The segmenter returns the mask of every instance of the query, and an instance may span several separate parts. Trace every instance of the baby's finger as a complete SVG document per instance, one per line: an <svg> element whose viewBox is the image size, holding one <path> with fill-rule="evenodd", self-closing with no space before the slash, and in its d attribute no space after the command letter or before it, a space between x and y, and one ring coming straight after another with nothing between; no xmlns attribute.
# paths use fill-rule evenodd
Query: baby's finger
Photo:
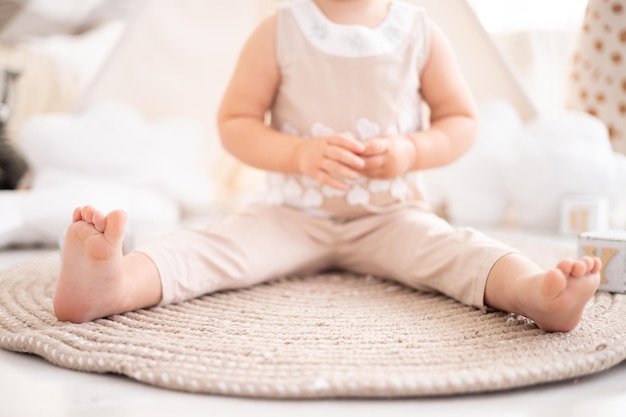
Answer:
<svg viewBox="0 0 626 417"><path fill-rule="evenodd" d="M319 178L316 179L323 184L342 191L346 191L349 188L347 184L335 178L331 175L325 172L321 172Z"/></svg>
<svg viewBox="0 0 626 417"><path fill-rule="evenodd" d="M388 151L389 144L388 140L382 139L372 139L364 142L364 149L361 155L364 156L368 156L379 155L384 153Z"/></svg>
<svg viewBox="0 0 626 417"><path fill-rule="evenodd" d="M359 174L355 171L344 165L336 161L330 159L326 159L322 164L322 169L326 172L330 174L335 177L343 178L351 180L355 180L358 178Z"/></svg>
<svg viewBox="0 0 626 417"><path fill-rule="evenodd" d="M363 158L363 166L361 171L369 171L379 169L384 167L386 160L384 154L382 155L369 156Z"/></svg>
<svg viewBox="0 0 626 417"><path fill-rule="evenodd" d="M328 143L345 149L351 152L359 154L364 151L364 144L353 138L345 136L338 135L330 137L330 138Z"/></svg>
<svg viewBox="0 0 626 417"><path fill-rule="evenodd" d="M329 159L337 162L348 167L355 169L360 169L364 166L364 162L362 158L351 152L341 147L335 146L331 146L326 149L325 156Z"/></svg>

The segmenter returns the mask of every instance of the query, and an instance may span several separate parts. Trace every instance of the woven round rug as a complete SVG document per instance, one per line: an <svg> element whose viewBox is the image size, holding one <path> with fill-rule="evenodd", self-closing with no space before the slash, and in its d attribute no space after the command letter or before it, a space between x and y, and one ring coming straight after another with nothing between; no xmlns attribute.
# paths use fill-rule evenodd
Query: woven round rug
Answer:
<svg viewBox="0 0 626 417"><path fill-rule="evenodd" d="M58 256L48 256L0 271L0 348L36 354L59 366L80 371L121 374L145 383L176 390L225 395L276 398L379 397L413 397L461 394L502 390L576 378L608 369L626 358L626 303L622 295L599 293L589 302L579 327L568 333L545 333L527 319L496 311L484 312L458 303L441 295L418 292L393 282L373 277L339 273L284 279L242 290L217 293L179 304L137 311L82 324L58 322L52 312L52 298L59 269Z"/></svg>

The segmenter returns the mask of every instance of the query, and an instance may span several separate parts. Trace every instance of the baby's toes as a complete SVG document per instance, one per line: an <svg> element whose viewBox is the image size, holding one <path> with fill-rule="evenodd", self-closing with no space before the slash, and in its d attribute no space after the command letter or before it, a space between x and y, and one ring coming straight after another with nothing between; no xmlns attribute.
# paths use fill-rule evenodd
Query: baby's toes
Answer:
<svg viewBox="0 0 626 417"><path fill-rule="evenodd" d="M573 261L572 265L570 275L574 277L580 277L585 275L588 274L589 268L589 266L586 261L582 260Z"/></svg>
<svg viewBox="0 0 626 417"><path fill-rule="evenodd" d="M587 271L591 271L594 265L594 261L593 257L589 256L583 256L580 260L584 262L587 267Z"/></svg>
<svg viewBox="0 0 626 417"><path fill-rule="evenodd" d="M562 260L558 263L556 267L566 276L571 275L573 266L574 266L575 262L571 259L566 258Z"/></svg>
<svg viewBox="0 0 626 417"><path fill-rule="evenodd" d="M560 268L556 268L546 271L546 272L541 283L540 290L542 295L547 299L552 299L556 297L566 288L567 284L567 274L564 274Z"/></svg>
<svg viewBox="0 0 626 417"><path fill-rule="evenodd" d="M590 258L592 259L593 264L589 269L589 273L594 274L598 273L601 269L602 265L602 261L599 258L595 257Z"/></svg>

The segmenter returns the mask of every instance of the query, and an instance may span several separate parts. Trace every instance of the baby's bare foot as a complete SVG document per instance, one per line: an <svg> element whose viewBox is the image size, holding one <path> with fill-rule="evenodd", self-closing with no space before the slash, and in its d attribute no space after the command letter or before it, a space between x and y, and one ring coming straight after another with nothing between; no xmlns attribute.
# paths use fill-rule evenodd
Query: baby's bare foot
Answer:
<svg viewBox="0 0 626 417"><path fill-rule="evenodd" d="M106 216L89 205L74 211L72 223L67 230L63 246L61 271L54 299L54 311L59 320L78 322L88 321L118 312L121 300L122 260L123 255L122 250L127 214L119 209Z"/></svg>
<svg viewBox="0 0 626 417"><path fill-rule="evenodd" d="M600 281L599 273L601 265L600 259L593 257L584 257L576 261L568 260L562 260L555 268L534 276L527 282L530 298L524 309L524 314L533 320L541 328L547 331L568 331L574 329L581 320L585 306L597 289Z"/></svg>

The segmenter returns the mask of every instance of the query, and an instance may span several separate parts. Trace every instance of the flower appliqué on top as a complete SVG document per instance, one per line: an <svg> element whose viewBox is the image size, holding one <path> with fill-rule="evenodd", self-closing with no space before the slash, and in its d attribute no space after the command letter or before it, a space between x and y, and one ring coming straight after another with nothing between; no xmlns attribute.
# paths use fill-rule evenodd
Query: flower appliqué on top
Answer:
<svg viewBox="0 0 626 417"><path fill-rule="evenodd" d="M357 180L350 183L350 188L346 191L339 190L322 184L306 175L287 175L279 173L270 173L268 177L269 193L268 197L269 203L276 204L286 203L294 206L308 208L319 208L323 206L326 198L344 198L349 206L364 206L369 204L373 194L386 193L399 200L406 196L410 191L409 183L416 180L416 176L413 172L391 180L371 179L362 176ZM383 131L380 126L368 119L362 118L357 121L355 128L357 135L348 132L340 133L345 136L356 137L363 142L381 135ZM333 129L321 123L315 123L311 126L309 135L301 135L293 125L286 123L280 129L285 133L302 137L306 140L312 137L334 135ZM397 134L399 129L393 125L384 130L385 134ZM402 116L399 116L398 124L402 121Z"/></svg>

